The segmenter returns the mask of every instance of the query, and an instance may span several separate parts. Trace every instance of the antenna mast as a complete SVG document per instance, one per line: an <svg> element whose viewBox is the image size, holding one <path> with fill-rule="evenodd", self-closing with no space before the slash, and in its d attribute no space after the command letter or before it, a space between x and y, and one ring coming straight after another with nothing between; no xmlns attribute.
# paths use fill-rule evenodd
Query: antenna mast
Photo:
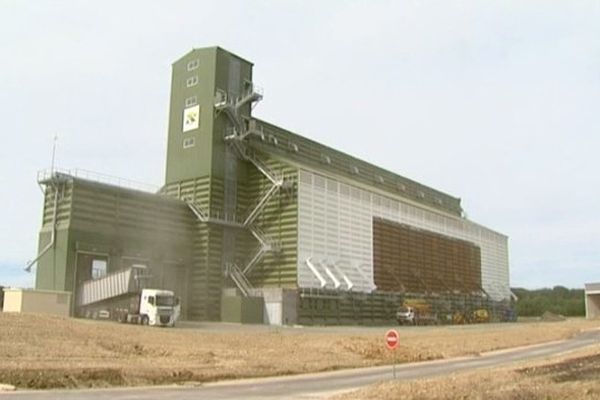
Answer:
<svg viewBox="0 0 600 400"><path fill-rule="evenodd" d="M54 135L53 144L52 154L51 165L51 173L53 176L54 171L55 159L56 145L58 137L58 135L56 134Z"/></svg>

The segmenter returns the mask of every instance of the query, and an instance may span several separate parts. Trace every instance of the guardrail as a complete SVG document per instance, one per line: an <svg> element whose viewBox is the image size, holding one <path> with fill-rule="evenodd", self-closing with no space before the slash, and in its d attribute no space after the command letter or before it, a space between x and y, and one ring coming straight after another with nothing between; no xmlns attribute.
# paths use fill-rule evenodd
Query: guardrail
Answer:
<svg viewBox="0 0 600 400"><path fill-rule="evenodd" d="M120 187L138 190L151 193L157 193L161 187L141 182L100 173L82 169L65 169L55 168L38 171L37 176L38 183L43 183L61 175L107 184Z"/></svg>

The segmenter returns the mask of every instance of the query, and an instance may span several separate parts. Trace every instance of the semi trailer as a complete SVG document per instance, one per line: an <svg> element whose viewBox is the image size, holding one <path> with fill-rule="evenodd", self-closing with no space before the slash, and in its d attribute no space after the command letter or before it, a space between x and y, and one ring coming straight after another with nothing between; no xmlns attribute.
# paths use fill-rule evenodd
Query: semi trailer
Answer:
<svg viewBox="0 0 600 400"><path fill-rule="evenodd" d="M112 320L127 323L136 323L144 325L173 327L180 316L181 306L180 300L173 291L153 288L146 288L148 277L145 266L133 266L122 270L114 272L100 278L86 281L79 285L76 303L76 314L84 318Z"/></svg>

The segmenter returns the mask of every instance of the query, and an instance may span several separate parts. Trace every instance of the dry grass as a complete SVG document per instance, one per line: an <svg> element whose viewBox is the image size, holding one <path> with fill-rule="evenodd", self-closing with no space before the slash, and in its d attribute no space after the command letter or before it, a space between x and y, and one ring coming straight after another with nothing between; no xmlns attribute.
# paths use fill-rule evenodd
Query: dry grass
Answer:
<svg viewBox="0 0 600 400"><path fill-rule="evenodd" d="M326 328L307 331L300 329L275 329L258 331L239 326L239 331L209 332L199 329L165 329L63 318L43 315L0 314L0 383L7 383L24 388L92 387L100 386L161 384L191 381L203 382L231 378L267 376L321 371L344 368L380 365L393 362L393 355L384 346L383 337L386 327L374 330L339 329L331 330ZM399 362L406 362L467 355L497 349L566 338L584 329L600 326L600 321L570 320L563 322L466 326L400 330L401 341L397 356Z"/></svg>
<svg viewBox="0 0 600 400"><path fill-rule="evenodd" d="M534 400L559 399L600 399L600 346L596 346L552 360L538 361L505 368L464 373L443 377L406 382L390 381L331 398L337 400L390 400L394 399L413 400L422 400L426 399L439 400L461 399L466 400Z"/></svg>

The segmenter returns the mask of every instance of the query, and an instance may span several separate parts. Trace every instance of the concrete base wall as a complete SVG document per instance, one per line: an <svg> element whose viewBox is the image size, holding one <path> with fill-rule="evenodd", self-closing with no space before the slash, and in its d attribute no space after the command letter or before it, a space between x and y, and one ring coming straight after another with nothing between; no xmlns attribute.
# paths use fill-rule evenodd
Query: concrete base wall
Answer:
<svg viewBox="0 0 600 400"><path fill-rule="evenodd" d="M259 289L261 297L263 297L265 306L264 311L264 323L270 325L293 325L297 324L298 318L298 313L297 309L298 305L298 291L293 289L271 288L262 288L264 289Z"/></svg>
<svg viewBox="0 0 600 400"><path fill-rule="evenodd" d="M230 322L256 324L262 324L264 317L263 318L264 303L263 298L259 297L228 296L224 295L221 300L221 321L226 322Z"/></svg>
<svg viewBox="0 0 600 400"><path fill-rule="evenodd" d="M591 319L600 318L600 294L586 294L586 318Z"/></svg>
<svg viewBox="0 0 600 400"><path fill-rule="evenodd" d="M70 316L70 308L71 292L36 290L12 289L4 289L4 297L3 312L19 312L36 313L51 314L63 316Z"/></svg>
<svg viewBox="0 0 600 400"><path fill-rule="evenodd" d="M221 320L225 322L234 322L263 323L267 325L274 325L278 326L287 325L294 325L298 323L298 291L295 289L271 288L258 288L252 289L250 297L245 298L240 295L239 291L233 288L225 288L222 292L223 304L221 308ZM249 302L256 302L261 304L263 308L261 314L262 318L261 322L256 320L259 314L254 305L250 306ZM245 313L249 315L241 315Z"/></svg>

